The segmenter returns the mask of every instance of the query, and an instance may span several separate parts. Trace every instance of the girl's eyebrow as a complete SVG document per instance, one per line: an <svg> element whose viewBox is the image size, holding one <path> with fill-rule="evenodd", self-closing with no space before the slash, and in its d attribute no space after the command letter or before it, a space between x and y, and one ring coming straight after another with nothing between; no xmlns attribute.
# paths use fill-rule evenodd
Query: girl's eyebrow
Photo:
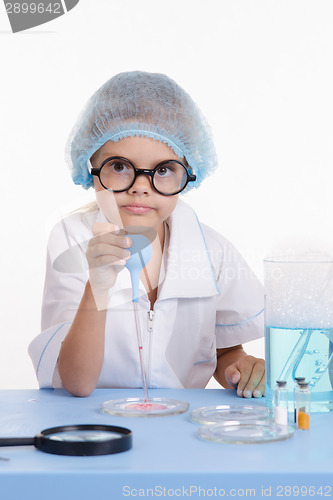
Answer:
<svg viewBox="0 0 333 500"><path fill-rule="evenodd" d="M111 153L113 152L109 152L107 153L103 153L101 156L101 157L103 160L109 157L119 157L122 155Z"/></svg>
<svg viewBox="0 0 333 500"><path fill-rule="evenodd" d="M100 153L100 156L96 156L95 159L93 154L92 158L94 159L98 166L105 160L108 158L114 157L118 157L120 156L119 154L115 154L111 152L107 152L109 153Z"/></svg>
<svg viewBox="0 0 333 500"><path fill-rule="evenodd" d="M103 153L98 160L101 164L105 159L113 157L120 157L126 159L135 165L136 163L136 162L126 156L121 155L117 154L114 154L110 152L111 153ZM172 160L175 158L166 158L155 162L153 163L157 165L162 162ZM183 160L182 158L181 160Z"/></svg>
<svg viewBox="0 0 333 500"><path fill-rule="evenodd" d="M127 157L122 155L111 153L104 153L98 158L98 162L99 164L104 162L106 159L114 157L118 157L123 158L127 160L133 162Z"/></svg>

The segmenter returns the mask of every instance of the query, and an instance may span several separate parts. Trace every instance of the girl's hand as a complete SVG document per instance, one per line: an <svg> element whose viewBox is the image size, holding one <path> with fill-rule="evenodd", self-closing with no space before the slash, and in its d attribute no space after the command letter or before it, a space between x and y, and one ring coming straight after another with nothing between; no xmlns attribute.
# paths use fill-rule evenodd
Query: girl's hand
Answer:
<svg viewBox="0 0 333 500"><path fill-rule="evenodd" d="M237 388L237 392L238 396L247 398L256 397L262 397L265 393L265 363L263 359L258 358L248 355L244 355L236 361L228 366L225 371L225 378L231 387Z"/></svg>
<svg viewBox="0 0 333 500"><path fill-rule="evenodd" d="M131 239L125 236L117 234L119 231L119 227L110 223L95 223L92 228L94 236L89 242L86 254L89 266L89 280L98 310L107 308L107 301L109 289L113 287L117 279L117 275L123 268L127 260L130 256L129 248L131 245Z"/></svg>

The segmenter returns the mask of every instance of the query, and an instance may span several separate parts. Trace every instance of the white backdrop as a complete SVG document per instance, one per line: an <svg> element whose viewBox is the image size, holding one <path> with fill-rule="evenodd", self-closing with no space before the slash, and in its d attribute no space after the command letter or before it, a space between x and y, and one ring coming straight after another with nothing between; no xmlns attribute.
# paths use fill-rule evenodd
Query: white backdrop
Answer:
<svg viewBox="0 0 333 500"><path fill-rule="evenodd" d="M199 105L212 126L220 163L220 170L197 191L185 196L201 219L229 238L247 259L262 280L262 262L267 248L276 240L289 234L306 233L314 239L319 236L330 237L332 228L333 78L332 58L333 42L333 4L331 0L206 0L169 0L163 3L152 0L80 0L79 5L67 14L47 24L22 33L12 34L2 1L0 5L0 53L1 57L0 100L0 125L2 178L1 203L1 295L0 388L23 388L38 387L26 347L40 329L40 308L43 285L47 235L54 219L83 203L92 195L73 185L64 162L64 147L69 131L86 100L109 77L121 71L137 69L167 73L189 92ZM263 356L263 340L249 345L249 351Z"/></svg>

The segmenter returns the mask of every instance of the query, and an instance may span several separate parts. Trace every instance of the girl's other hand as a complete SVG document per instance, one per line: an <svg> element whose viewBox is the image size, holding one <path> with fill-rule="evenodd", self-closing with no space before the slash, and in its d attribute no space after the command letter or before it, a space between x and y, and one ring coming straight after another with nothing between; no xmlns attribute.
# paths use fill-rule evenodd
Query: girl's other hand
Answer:
<svg viewBox="0 0 333 500"><path fill-rule="evenodd" d="M120 230L118 226L110 223L95 223L92 228L94 237L89 242L86 254L89 267L89 280L98 310L107 308L107 300L109 289L113 287L116 282L118 273L122 270L127 260L130 256L130 251L131 241L128 237L118 234Z"/></svg>
<svg viewBox="0 0 333 500"><path fill-rule="evenodd" d="M248 355L246 355L241 357L236 361L228 366L225 371L225 377L230 386L237 388L237 392L238 396L248 398L265 396L265 363L263 359L258 358Z"/></svg>

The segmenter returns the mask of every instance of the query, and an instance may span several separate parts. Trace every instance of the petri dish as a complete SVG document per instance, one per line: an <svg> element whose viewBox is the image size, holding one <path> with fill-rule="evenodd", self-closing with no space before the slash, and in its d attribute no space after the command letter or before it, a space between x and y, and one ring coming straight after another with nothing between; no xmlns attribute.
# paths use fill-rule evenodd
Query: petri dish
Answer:
<svg viewBox="0 0 333 500"><path fill-rule="evenodd" d="M142 398L126 398L124 399L112 400L102 403L102 411L108 414L120 416L139 417L144 417L165 416L178 414L186 412L189 408L189 404L183 401L163 398L151 398L147 401Z"/></svg>
<svg viewBox="0 0 333 500"><path fill-rule="evenodd" d="M216 406L211 406L198 408L191 411L190 416L192 421L203 424L212 424L224 421L236 421L265 420L270 417L268 409L264 406L257 407L259 406L244 405L240 406L228 405L220 405Z"/></svg>
<svg viewBox="0 0 333 500"><path fill-rule="evenodd" d="M274 421L258 421L252 420L248 421L245 420L241 421L226 421L200 427L198 431L200 438L211 441L223 443L236 444L256 444L283 440L291 438L294 433L294 428L290 426L284 426L276 424Z"/></svg>

